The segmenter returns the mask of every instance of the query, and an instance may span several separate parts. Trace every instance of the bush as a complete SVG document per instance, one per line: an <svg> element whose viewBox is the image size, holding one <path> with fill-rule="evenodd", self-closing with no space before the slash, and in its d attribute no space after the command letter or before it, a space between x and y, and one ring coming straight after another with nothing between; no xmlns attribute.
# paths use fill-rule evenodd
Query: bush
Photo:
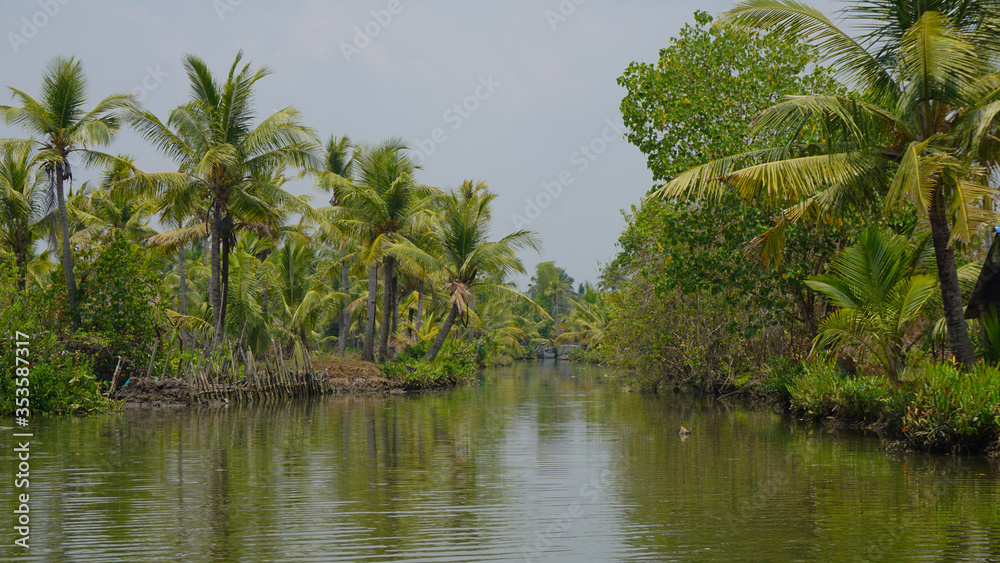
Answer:
<svg viewBox="0 0 1000 563"><path fill-rule="evenodd" d="M116 404L103 396L89 360L85 355L68 353L58 337L65 328L66 317L60 314L64 303L57 299L52 299L48 292L21 292L17 290L13 264L0 262L0 325L7 331L0 339L0 364L13 367L16 363L16 331L28 334L30 412L74 412L110 409ZM0 413L12 413L15 409L15 372L11 368L0 377Z"/></svg>
<svg viewBox="0 0 1000 563"><path fill-rule="evenodd" d="M163 284L156 273L144 267L141 250L129 241L123 233L117 233L92 263L81 262L81 284L83 297L81 301L81 331L74 335L68 346L93 358L93 370L104 381L110 381L121 356L122 360L121 377L125 379L145 372L152 352L153 343L159 338L159 322L164 318L157 304Z"/></svg>
<svg viewBox="0 0 1000 563"><path fill-rule="evenodd" d="M939 450L980 451L1000 439L1000 370L996 366L977 363L968 373L963 373L953 364L931 364L927 363L914 370L915 395L903 418L903 432L911 442L926 449Z"/></svg>
<svg viewBox="0 0 1000 563"><path fill-rule="evenodd" d="M400 379L411 389L423 389L452 386L471 380L477 375L479 366L479 354L474 346L451 339L447 339L438 355L432 362L426 363L419 360L421 356L421 345L410 346L393 360L380 365L380 369L385 377Z"/></svg>
<svg viewBox="0 0 1000 563"><path fill-rule="evenodd" d="M865 425L876 422L883 422L897 427L913 394L882 376L870 376L846 377L833 361L826 358L804 363L802 375L788 385L791 408L805 418L816 419L831 417L854 425Z"/></svg>

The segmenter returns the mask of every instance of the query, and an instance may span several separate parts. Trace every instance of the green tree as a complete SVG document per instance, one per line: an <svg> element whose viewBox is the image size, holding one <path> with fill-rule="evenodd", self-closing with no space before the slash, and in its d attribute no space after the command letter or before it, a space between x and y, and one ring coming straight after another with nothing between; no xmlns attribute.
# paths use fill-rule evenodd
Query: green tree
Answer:
<svg viewBox="0 0 1000 563"><path fill-rule="evenodd" d="M397 252L428 229L434 217L430 207L437 190L416 183L414 173L420 166L407 152L407 147L399 139L391 139L379 144L360 147L354 157L355 178L353 182L343 181L339 183L339 203L334 212L339 215L334 224L364 243L362 262L369 265L368 312L362 360L374 359L374 339L378 260L382 261L383 281L383 294L381 328L378 343L378 360L386 360L392 313L398 302L395 265Z"/></svg>
<svg viewBox="0 0 1000 563"><path fill-rule="evenodd" d="M801 219L838 221L852 210L879 204L890 210L911 203L930 225L950 348L957 361L967 367L976 360L965 322L953 244L974 238L979 226L995 217L983 201L994 192L987 185L987 170L998 165L997 116L1000 111L1000 92L995 64L1000 46L996 40L997 3L989 1L869 1L846 8L847 20L863 33L853 38L815 9L794 0L748 0L725 14L723 20L747 30L768 30L790 41L813 44L825 61L864 95L810 95L786 98L758 115L750 134L774 139L770 147L718 159L680 174L658 192L662 197L717 193L724 185L746 200L758 202L781 212L779 224L760 240L765 256L781 246L784 225ZM815 125L823 131L823 143L803 143L802 131Z"/></svg>
<svg viewBox="0 0 1000 563"><path fill-rule="evenodd" d="M284 191L275 180L286 165L304 168L317 165L315 136L312 131L301 124L299 111L291 107L280 110L254 125L253 91L256 83L271 72L266 66L253 71L249 63L241 65L243 54L241 50L237 55L224 82L217 80L199 57L185 55L184 66L191 85L191 101L172 111L165 125L150 111L138 110L130 116L130 123L144 138L180 164L180 171L169 183L176 187L194 184L200 191L200 199L207 204L206 220L211 237L209 299L212 308L215 344L220 344L224 335L228 261L238 220L268 224L275 222L276 205L294 206L294 211L310 212L300 201Z"/></svg>
<svg viewBox="0 0 1000 563"><path fill-rule="evenodd" d="M906 342L907 330L936 290L937 282L934 276L923 273L928 237L923 238L922 244L913 245L902 235L882 234L877 228L869 228L862 233L856 244L842 251L833 262L830 274L813 277L805 283L814 290L826 296L837 309L822 322L813 349L833 348L837 350L851 346L871 354L875 361L893 380L897 380L905 364L906 354L916 339Z"/></svg>
<svg viewBox="0 0 1000 563"><path fill-rule="evenodd" d="M323 169L316 171L318 186L332 192L330 206L337 206L340 200L338 186L343 182L349 182L353 175L353 158L354 148L350 139L346 136L338 137L331 136L324 147ZM340 254L340 282L343 294L350 295L349 265L347 259L349 241L347 234L337 231L337 244ZM342 357L346 356L350 321L347 306L341 309L338 320L339 333L338 338L338 351Z"/></svg>
<svg viewBox="0 0 1000 563"><path fill-rule="evenodd" d="M40 174L34 163L29 144L7 144L0 153L0 240L3 244L3 249L13 254L17 268L17 285L19 290L24 290L31 256L36 242L42 237L47 226L47 216L45 212L45 195L47 191L44 175Z"/></svg>
<svg viewBox="0 0 1000 563"><path fill-rule="evenodd" d="M127 94L113 94L101 100L90 110L85 110L87 81L80 62L72 58L54 57L48 64L43 74L41 94L37 99L22 90L11 87L14 98L20 102L21 107L1 105L0 112L7 124L18 126L42 139L38 142L41 149L37 157L47 174L58 206L62 244L62 259L73 329L79 326L79 316L77 310L77 286L73 268L68 211L66 207L64 181L72 179L71 155L79 151L90 162L105 160L106 156L89 148L108 145L120 128L120 112L132 106L133 98Z"/></svg>
<svg viewBox="0 0 1000 563"><path fill-rule="evenodd" d="M496 281L505 279L511 272L524 273L524 268L516 254L518 250L529 248L538 252L540 245L536 234L521 229L494 242L488 241L489 223L489 205L497 197L493 193L477 191L461 191L443 196L440 200L441 218L434 228L435 250L444 272L444 287L449 296L449 311L433 343L424 357L424 361L431 361L436 357L458 316L466 313L472 306L473 291L478 287L482 291L517 296L521 294Z"/></svg>

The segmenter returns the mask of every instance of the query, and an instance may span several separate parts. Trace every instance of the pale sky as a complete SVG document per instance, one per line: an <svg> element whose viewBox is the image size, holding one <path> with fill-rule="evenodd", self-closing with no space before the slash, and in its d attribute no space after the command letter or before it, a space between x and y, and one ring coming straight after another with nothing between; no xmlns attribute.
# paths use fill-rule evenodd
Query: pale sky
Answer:
<svg viewBox="0 0 1000 563"><path fill-rule="evenodd" d="M261 115L292 104L302 110L304 121L324 139L333 134L374 142L393 136L402 138L424 158L418 181L443 188L457 187L464 179L484 180L500 197L494 202L494 238L524 226L541 234L544 252L521 255L530 272L539 261L553 260L578 281L597 281L600 266L614 258L616 241L624 225L621 210L639 202L652 183L642 154L621 137L619 105L625 91L614 82L631 61L655 61L659 51L698 8L716 14L734 5L731 0L635 0L447 1L381 0L350 2L246 0L119 1L113 0L6 0L0 3L0 84L38 93L43 65L54 55L77 56L90 80L90 103L115 91L137 91L147 107L162 119L188 97L188 83L180 62L188 52L206 60L214 74L223 78L239 49L254 66L268 65L274 73L257 84L257 103ZM138 167L148 171L177 170L175 166L131 134L124 134L108 150L136 155ZM315 193L313 205L325 205L328 197L301 180L290 187L294 193ZM824 0L813 3L829 13L840 5ZM0 127L0 136L22 136L18 131ZM6 91L0 103L11 102Z"/></svg>

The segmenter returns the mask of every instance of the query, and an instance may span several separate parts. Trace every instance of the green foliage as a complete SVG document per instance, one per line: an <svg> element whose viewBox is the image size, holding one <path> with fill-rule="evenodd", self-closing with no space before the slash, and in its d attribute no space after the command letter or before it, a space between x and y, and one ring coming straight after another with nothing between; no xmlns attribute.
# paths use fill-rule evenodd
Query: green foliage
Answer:
<svg viewBox="0 0 1000 563"><path fill-rule="evenodd" d="M452 386L472 380L477 376L481 360L479 350L475 346L452 339L447 339L433 362L425 362L420 359L425 353L429 343L420 344L407 347L402 353L391 361L379 365L384 377L400 379L411 389L427 389Z"/></svg>
<svg viewBox="0 0 1000 563"><path fill-rule="evenodd" d="M63 319L55 312L64 304L48 299L45 293L36 291L22 292L16 288L16 265L11 261L2 261L0 265L0 326L5 327L0 343L0 362L6 366L16 366L16 345L15 330L28 335L30 408L32 412L74 412L104 410L114 407L114 402L102 396L100 387L91 369L91 363L86 356L67 353L59 338L65 327L59 326ZM0 414L13 413L16 386L14 369L9 369L0 379Z"/></svg>
<svg viewBox="0 0 1000 563"><path fill-rule="evenodd" d="M628 130L627 139L647 155L647 162L655 180L667 180L692 166L746 150L750 121L758 113L788 95L837 91L829 69L815 64L815 52L798 42L785 40L775 33L764 35L742 33L729 26L712 26L712 17L702 11L696 11L696 25L685 25L667 47L661 50L656 64L632 62L617 82L629 91L620 106Z"/></svg>
<svg viewBox="0 0 1000 563"><path fill-rule="evenodd" d="M912 378L915 389L915 395L903 418L903 432L910 441L924 448L934 450L957 450L978 452L1000 439L1000 370L997 366L976 363L970 371L964 371L952 363L939 364L925 364L916 370Z"/></svg>
<svg viewBox="0 0 1000 563"><path fill-rule="evenodd" d="M155 272L143 266L143 252L129 240L124 232L113 233L109 244L101 249L93 262L82 266L81 333L74 335L71 346L92 356L95 371L102 380L110 380L118 363L118 357L122 357L122 376L127 378L145 371L161 327L165 324L165 319L157 304L162 292L161 281Z"/></svg>
<svg viewBox="0 0 1000 563"><path fill-rule="evenodd" d="M781 229L783 268L769 271L748 256L748 243L775 226L771 211L728 191L718 190L705 199L646 199L626 216L626 228L619 239L620 252L604 273L604 284L611 289L606 342L610 357L654 383L657 378L715 389L746 383L772 355L796 352L805 347L818 320L822 305L803 283L807 277L820 273L845 235L837 228L820 224ZM728 26L711 26L711 16L696 11L696 26L687 25L661 52L657 64L631 63L618 82L629 91L620 105L631 142L646 154L655 180L668 181L693 166L767 144L767 135L750 138L751 120L760 111L787 96L816 91L834 93L840 90L826 68L815 64L815 51L776 36L738 32ZM817 135L810 129L802 134L811 139Z"/></svg>
<svg viewBox="0 0 1000 563"><path fill-rule="evenodd" d="M883 377L868 375L848 378L831 359L822 358L807 362L804 366L802 376L789 385L790 403L793 410L810 419L835 418L851 424L864 425L876 422L890 422L896 424L902 419L906 406L912 398L912 394Z"/></svg>
<svg viewBox="0 0 1000 563"><path fill-rule="evenodd" d="M926 235L915 246L902 236L883 233L875 227L865 230L854 245L842 251L833 262L831 274L813 277L806 282L811 288L827 297L837 309L824 320L815 341L815 349L831 348L836 351L847 348L872 355L875 361L892 379L896 379L904 367L907 353L915 338L907 339L907 330L938 286L934 276L921 273L928 249Z"/></svg>

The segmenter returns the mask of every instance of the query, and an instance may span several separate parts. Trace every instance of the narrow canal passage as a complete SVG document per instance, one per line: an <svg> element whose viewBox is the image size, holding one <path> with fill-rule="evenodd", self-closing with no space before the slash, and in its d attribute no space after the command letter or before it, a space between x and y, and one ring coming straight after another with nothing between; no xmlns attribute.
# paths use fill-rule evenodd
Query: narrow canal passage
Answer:
<svg viewBox="0 0 1000 563"><path fill-rule="evenodd" d="M133 412L83 418L52 417L37 425L32 450L30 551L3 545L0 561L568 561L1000 561L1000 477L995 466L976 458L884 452L877 438L829 434L816 426L795 424L765 408L752 408L718 400L677 396L653 397L619 391L603 369L549 361L489 370L480 385L446 392L384 397L342 396L263 409ZM8 477L0 498L9 539L15 502ZM17 472L10 447L0 457L7 476ZM682 424L693 432L683 441L676 432Z"/></svg>

